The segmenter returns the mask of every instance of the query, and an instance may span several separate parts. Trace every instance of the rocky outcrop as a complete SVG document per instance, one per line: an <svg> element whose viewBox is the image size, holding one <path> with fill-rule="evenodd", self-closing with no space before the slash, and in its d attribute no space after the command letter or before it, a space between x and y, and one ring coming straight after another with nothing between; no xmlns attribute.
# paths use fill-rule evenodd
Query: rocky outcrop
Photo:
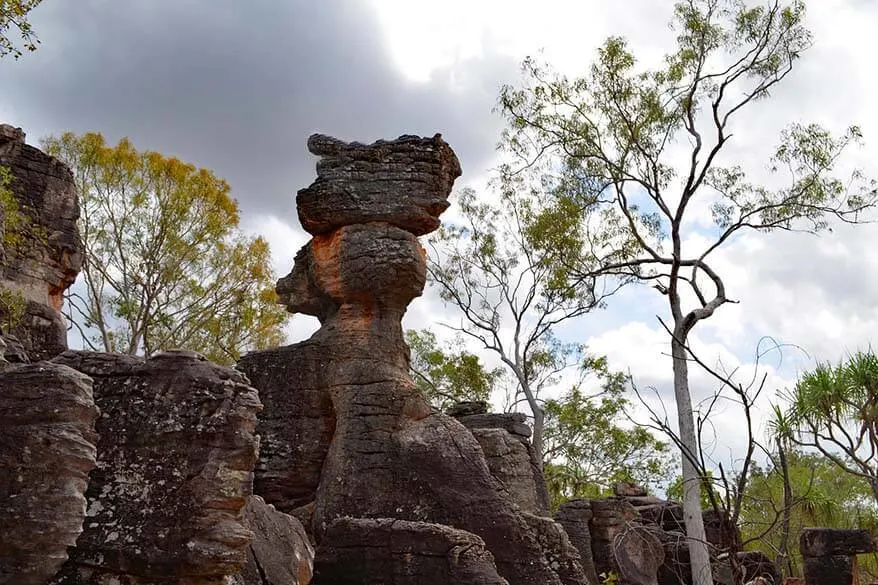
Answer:
<svg viewBox="0 0 878 585"><path fill-rule="evenodd" d="M338 518L327 528L325 543L318 549L316 571L313 585L360 585L364 584L411 585L445 584L468 585L508 585L507 581L497 574L492 556L481 539L471 533L436 524L388 519L364 519Z"/></svg>
<svg viewBox="0 0 878 585"><path fill-rule="evenodd" d="M342 227L376 221L390 223L414 235L422 235L433 231L440 226L439 216L449 205L447 198L454 181L461 173L459 163L452 150L439 139L426 139L416 136L402 136L392 141L379 141L370 145L348 143L323 135L315 134L308 139L308 149L321 157L317 165L318 178L312 185L299 191L297 198L298 215L303 228L312 235L326 234Z"/></svg>
<svg viewBox="0 0 878 585"><path fill-rule="evenodd" d="M329 394L323 384L323 374L331 357L331 347L327 347L319 340L312 339L298 344L249 354L240 360L237 367L246 374L253 386L259 389L259 395L264 408L257 427L261 439L259 458L255 471L254 491L282 512L292 513L313 503L319 483L323 465L335 428L335 416Z"/></svg>
<svg viewBox="0 0 878 585"><path fill-rule="evenodd" d="M592 547L590 523L593 516L590 501L582 499L575 499L566 502L560 506L554 517L556 521L564 527L571 543L580 553L582 566L589 583L593 585L600 583L592 554Z"/></svg>
<svg viewBox="0 0 878 585"><path fill-rule="evenodd" d="M862 529L807 528L802 531L800 539L800 548L803 558L805 581L807 585L850 585L857 582L857 564L856 555L878 551L878 543L868 530Z"/></svg>
<svg viewBox="0 0 878 585"><path fill-rule="evenodd" d="M213 584L238 571L245 565L252 534L242 523L241 510L250 494L258 444L255 434L256 414L261 408L257 395L240 372L212 364L196 353L178 351L159 354L147 360L116 354L100 354L69 351L54 359L90 376L94 381L94 398L102 413L95 426L99 436L97 467L91 472L87 493L88 507L84 529L61 572L55 577L54 584L166 583Z"/></svg>
<svg viewBox="0 0 878 585"><path fill-rule="evenodd" d="M526 422L526 416L522 413L488 413L486 402L462 402L448 410L448 414L455 418L470 430L484 451L489 469L507 490L515 503L524 511L540 515L547 515L549 506L549 499L540 459L534 450L530 441L531 429Z"/></svg>
<svg viewBox="0 0 878 585"><path fill-rule="evenodd" d="M92 383L88 377L65 366L47 362L0 369L0 583L11 585L44 585L67 559L67 547L73 545L82 530L86 512L85 494L88 475L96 463L94 423L99 414L92 397Z"/></svg>
<svg viewBox="0 0 878 585"><path fill-rule="evenodd" d="M314 552L302 525L297 519L278 511L258 496L250 496L244 509L243 525L255 535L247 551L247 564L241 572L231 578L229 585L309 585L313 575Z"/></svg>
<svg viewBox="0 0 878 585"><path fill-rule="evenodd" d="M9 168L11 176L10 187L20 212L26 219L23 233L14 246L6 246L2 253L5 257L0 270L0 286L20 292L27 301L25 316L12 331L23 343L32 361L51 358L67 349L66 327L60 313L64 292L77 278L83 259L83 249L76 223L79 216L78 200L73 176L69 168L55 158L25 143L25 133L19 128L0 124L0 166Z"/></svg>
<svg viewBox="0 0 878 585"><path fill-rule="evenodd" d="M259 426L282 438L261 457L256 490L276 486L265 497L287 506L309 507L312 532L318 544L316 582L382 583L366 573L348 575L347 581L326 581L327 557L342 553L347 564L361 561L377 568L384 562L368 555L380 553L389 567L397 566L393 546L360 547L375 522L387 522L417 535L425 525L440 525L477 535L492 555L499 573L513 585L560 585L586 582L575 551L550 543L546 531L533 528L488 468L482 449L470 432L453 418L434 412L408 376L409 357L400 322L409 302L422 293L426 278L426 257L415 236L437 228L453 179L461 173L455 155L441 138L402 137L398 140L370 145L349 144L317 135L308 140L311 151L321 156L316 183L298 193L297 204L303 226L315 236L297 255L293 272L278 283L278 294L290 311L317 316L323 326L307 341L284 350L250 355L240 365L270 404L286 403L282 414L268 407ZM281 476L295 471L280 460L296 449L304 451L293 455L306 463L306 481L297 483L296 492L283 491ZM271 373L263 370L286 355L288 364ZM459 583L494 582L479 576ZM312 441L296 444L296 437L313 437ZM293 364L307 361L310 365L292 370ZM305 410L305 404L323 405L319 409ZM299 351L312 357L297 361ZM479 556L478 566L484 566L487 557Z"/></svg>

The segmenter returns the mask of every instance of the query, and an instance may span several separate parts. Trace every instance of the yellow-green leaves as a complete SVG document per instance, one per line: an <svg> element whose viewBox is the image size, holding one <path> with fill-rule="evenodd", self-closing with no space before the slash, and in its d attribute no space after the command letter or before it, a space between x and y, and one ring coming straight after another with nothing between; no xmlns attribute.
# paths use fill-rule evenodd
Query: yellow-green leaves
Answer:
<svg viewBox="0 0 878 585"><path fill-rule="evenodd" d="M98 133L79 135L67 133L44 140L44 148L73 168L80 196L81 214L79 226L86 249L83 277L84 291L69 296L70 319L80 327L85 342L93 349L147 355L164 349L183 348L198 351L221 363L233 363L244 351L275 345L282 341L282 326L287 316L274 297L269 247L263 238L246 237L239 229L239 211L228 184L209 171L155 152L138 152L127 138L112 147Z"/></svg>
<svg viewBox="0 0 878 585"><path fill-rule="evenodd" d="M22 49L29 51L35 51L39 43L28 20L28 13L43 0L0 0L0 58L10 55L17 60L22 54ZM21 49L17 44L16 37L20 37Z"/></svg>

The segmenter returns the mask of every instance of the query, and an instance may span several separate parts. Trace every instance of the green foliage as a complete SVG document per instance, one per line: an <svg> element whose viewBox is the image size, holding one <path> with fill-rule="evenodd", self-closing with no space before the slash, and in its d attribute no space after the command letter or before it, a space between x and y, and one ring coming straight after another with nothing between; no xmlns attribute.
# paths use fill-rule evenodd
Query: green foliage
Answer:
<svg viewBox="0 0 878 585"><path fill-rule="evenodd" d="M502 373L502 369L487 370L477 356L462 349L454 349L440 346L434 333L428 330L417 331L409 329L406 333L406 340L411 350L411 369L413 379L434 407L443 412L458 402L469 401L489 401L491 392Z"/></svg>
<svg viewBox="0 0 878 585"><path fill-rule="evenodd" d="M25 230L29 223L25 215L20 211L17 200L9 187L12 179L10 169L0 166L0 244L9 253L18 246Z"/></svg>
<svg viewBox="0 0 878 585"><path fill-rule="evenodd" d="M878 503L878 357L871 351L858 352L839 364L821 363L812 371L802 376L792 391L786 394L790 405L785 415L791 428L789 438L798 445L816 448L841 470L864 479L871 484L875 499Z"/></svg>
<svg viewBox="0 0 878 585"><path fill-rule="evenodd" d="M28 15L31 10L40 4L42 0L0 0L0 58L10 55L17 60L22 54L22 48L27 51L35 51L39 43L28 20ZM20 37L22 43L21 48L17 47L12 31L17 31L16 35Z"/></svg>
<svg viewBox="0 0 878 585"><path fill-rule="evenodd" d="M276 302L269 247L265 239L247 237L240 231L237 202L229 196L229 185L209 171L154 152L138 152L126 138L114 146L107 145L100 134L90 133L79 136L69 133L44 140L44 149L73 168L80 196L81 214L79 225L86 251L83 272L85 293L69 295L70 320L80 326L84 341L93 349L148 355L164 349L181 348L199 351L218 363L233 363L244 351L272 346L282 342L282 327L288 315Z"/></svg>
<svg viewBox="0 0 878 585"><path fill-rule="evenodd" d="M515 189L504 189L497 193L494 201L477 197L473 190L465 189L458 194L457 202L462 220L458 223L447 223L429 239L428 271L431 283L437 287L442 298L457 309L460 317L459 325L449 325L464 337L496 355L511 380L512 394L507 400L513 405L525 404L533 418L533 442L536 449L541 450L544 418L541 396L543 390L556 384L562 371L579 364L582 354L581 345L563 343L554 334L554 329L562 322L579 317L599 305L604 293L585 286L572 288L567 282L565 272L546 260L546 256L532 244L530 233L552 232L551 225L534 225L543 207L538 193Z"/></svg>
<svg viewBox="0 0 878 585"><path fill-rule="evenodd" d="M589 369L599 378L602 388L598 396L588 396L578 385L560 398L547 400L545 404L546 420L543 455L545 463L544 470L553 508L572 498L586 498L604 496L611 492L613 484L620 481L632 481L646 487L655 486L667 480L672 464L667 444L658 440L644 427L626 424L626 410L630 405L624 394L627 379L623 374L609 372L604 359L592 361Z"/></svg>
<svg viewBox="0 0 878 585"><path fill-rule="evenodd" d="M0 285L0 332L8 332L14 329L20 323L26 312L27 302L22 293Z"/></svg>
<svg viewBox="0 0 878 585"><path fill-rule="evenodd" d="M794 576L801 573L802 561L798 545L802 529L811 526L842 528L864 528L874 533L878 528L878 508L873 501L872 491L867 481L854 475L840 473L832 462L819 454L790 451L787 456L792 498L789 513L789 565L780 562L779 569ZM761 550L774 559L781 547L782 527L780 520L783 512L783 474L779 466L770 464L764 468L756 468L751 476L740 518L743 540L751 542L749 548ZM863 556L859 559L860 568L875 574L875 558Z"/></svg>
<svg viewBox="0 0 878 585"><path fill-rule="evenodd" d="M719 502L718 494L714 484L715 480L712 473L708 473L701 483L700 490L700 500L702 509L712 509L711 492L713 492L714 498ZM677 475L669 484L666 491L667 497L672 500L682 501L684 496L684 487L682 475Z"/></svg>

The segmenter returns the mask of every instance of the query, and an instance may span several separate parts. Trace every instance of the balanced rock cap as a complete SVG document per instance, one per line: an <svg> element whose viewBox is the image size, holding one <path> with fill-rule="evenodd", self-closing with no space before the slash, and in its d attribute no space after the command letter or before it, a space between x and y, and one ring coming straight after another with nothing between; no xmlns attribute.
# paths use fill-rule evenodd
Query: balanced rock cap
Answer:
<svg viewBox="0 0 878 585"><path fill-rule="evenodd" d="M438 133L433 138L405 135L391 141L380 140L369 145L354 142L348 143L322 134L313 134L308 141L309 151L322 157L317 164L317 180L297 194L297 208L302 227L313 235L329 233L341 227L377 221L388 223L419 236L437 229L440 223L439 216L448 206L448 199L454 180L461 175L460 164L454 152Z"/></svg>

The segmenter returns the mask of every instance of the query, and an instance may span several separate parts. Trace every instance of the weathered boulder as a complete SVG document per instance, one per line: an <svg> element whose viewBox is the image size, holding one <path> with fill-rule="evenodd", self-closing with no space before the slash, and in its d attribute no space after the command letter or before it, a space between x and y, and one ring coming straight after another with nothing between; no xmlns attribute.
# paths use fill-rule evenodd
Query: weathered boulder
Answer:
<svg viewBox="0 0 878 585"><path fill-rule="evenodd" d="M165 583L213 584L244 568L252 533L242 525L241 511L252 488L252 471L257 457L256 413L262 408L257 395L240 372L212 364L196 353L179 351L163 353L146 360L122 355L68 351L54 359L92 377L94 381L94 398L102 413L95 426L99 436L97 466L89 476L87 520L68 561L53 582L58 584Z"/></svg>
<svg viewBox="0 0 878 585"><path fill-rule="evenodd" d="M298 520L277 510L258 496L250 496L244 509L243 525L255 534L248 548L247 564L241 572L231 578L229 585L309 585L313 575L314 552L302 525Z"/></svg>
<svg viewBox="0 0 878 585"><path fill-rule="evenodd" d="M875 537L866 529L805 528L802 532L800 539L800 550L803 556L810 557L817 557L839 555L854 555L875 552L878 548Z"/></svg>
<svg viewBox="0 0 878 585"><path fill-rule="evenodd" d="M635 585L657 585L657 579L658 571L663 564L665 559L663 544L658 535L660 529L656 527L633 524L624 529L616 538L614 542L614 556L623 582Z"/></svg>
<svg viewBox="0 0 878 585"><path fill-rule="evenodd" d="M386 222L417 235L429 233L439 227L438 216L449 206L447 198L454 181L461 173L460 165L454 153L438 134L431 138L404 135L393 141L379 141L370 145L347 143L324 135L314 134L308 140L309 151L321 157L317 165L318 180L297 194L297 208L302 227L311 234L325 234L344 226L375 221Z"/></svg>
<svg viewBox="0 0 878 585"><path fill-rule="evenodd" d="M312 339L298 344L251 353L243 357L236 367L245 373L253 386L259 389L259 397L264 407L257 425L257 431L261 438L258 462L255 471L254 492L281 511L289 513L314 501L324 462L335 428L335 417L329 393L323 382L323 372L332 358L331 347L324 346L319 340Z"/></svg>
<svg viewBox="0 0 878 585"><path fill-rule="evenodd" d="M589 524L593 516L590 501L583 499L568 500L560 506L554 517L556 521L564 527L571 543L579 552L583 569L590 585L598 585L599 581L593 557L591 535Z"/></svg>
<svg viewBox="0 0 878 585"><path fill-rule="evenodd" d="M807 585L849 585L857 581L856 555L878 551L878 542L867 529L856 529L807 528L802 531L800 539L800 550L803 556L804 566L804 575Z"/></svg>
<svg viewBox="0 0 878 585"><path fill-rule="evenodd" d="M82 530L86 512L85 494L89 473L95 466L96 456L94 424L99 412L93 400L91 379L67 366L42 362L0 370L0 583L7 585L44 585L67 559L67 547L73 545Z"/></svg>
<svg viewBox="0 0 878 585"><path fill-rule="evenodd" d="M83 248L76 224L79 214L78 200L73 176L69 168L55 158L25 143L25 133L19 128L0 124L0 165L9 168L12 178L10 187L20 212L27 220L26 232L13 247L7 246L4 252L5 258L0 269L0 286L20 292L27 301L25 316L12 331L23 343L32 361L48 359L67 349L66 327L60 313L64 292L76 279L82 264Z"/></svg>
<svg viewBox="0 0 878 585"><path fill-rule="evenodd" d="M536 514L545 514L548 508L547 502L544 496L545 492L544 484L538 484L543 475L535 467L529 443L521 440L504 429L498 428L476 428L470 430L482 448L489 468L492 474L505 487L513 501L524 511Z"/></svg>
<svg viewBox="0 0 878 585"><path fill-rule="evenodd" d="M803 557L803 572L806 585L852 585L857 582L856 556L844 555L830 555L818 557Z"/></svg>
<svg viewBox="0 0 878 585"><path fill-rule="evenodd" d="M385 562L369 555L383 555L389 566L397 566L392 547L360 547L365 536L354 536L354 544L346 545L347 534L366 534L367 529L351 525L349 519L400 521L443 525L478 535L493 556L499 573L513 585L568 585L586 583L574 549L562 551L531 525L490 471L481 448L470 432L452 417L433 411L408 375L409 357L400 321L409 302L422 293L426 280L426 260L415 235L438 227L438 216L446 207L451 184L461 170L451 150L440 138L426 139L408 137L369 146L349 145L319 135L308 142L312 151L326 156L318 165L318 181L298 195L298 204L303 226L315 236L297 255L294 270L278 283L278 292L289 310L317 316L323 324L307 343L320 348L326 357L311 373L286 370L288 382L269 391L289 403L291 420L309 416L295 405L329 397L334 423L331 441L325 453L311 512L313 534L319 545L316 560L318 579L326 579L326 556L343 550L349 567L357 559L376 567ZM301 448L317 450L302 459L315 462L324 456L324 440ZM344 582L373 583L368 573L353 573ZM271 372L255 383L261 391L264 380L280 380L283 374ZM290 437L299 431L291 430L280 433ZM420 581L426 585L450 581ZM325 411L316 415L325 422Z"/></svg>
<svg viewBox="0 0 878 585"><path fill-rule="evenodd" d="M492 556L481 539L474 534L437 524L387 519L338 518L327 528L324 543L318 549L313 585L430 585L434 584L477 585L509 585L497 573Z"/></svg>
<svg viewBox="0 0 878 585"><path fill-rule="evenodd" d="M482 403L461 403L449 411L456 419L469 428L484 450L491 473L507 488L515 502L525 511L542 515L548 514L549 504L549 497L540 457L535 451L530 441L531 430L526 422L527 418L523 413L492 413L482 412Z"/></svg>
<svg viewBox="0 0 878 585"><path fill-rule="evenodd" d="M4 335L0 334L0 363L4 362L14 364L24 364L31 362L24 347L20 340L14 336L10 335Z"/></svg>
<svg viewBox="0 0 878 585"><path fill-rule="evenodd" d="M464 402L459 402L448 409L445 414L456 418L471 415L488 414L488 403L484 401L462 401Z"/></svg>
<svg viewBox="0 0 878 585"><path fill-rule="evenodd" d="M529 439L532 433L531 429L526 422L527 418L525 414L521 413L484 413L480 414L468 414L455 416L463 425L470 429L485 428L500 428L505 430L511 434Z"/></svg>
<svg viewBox="0 0 878 585"><path fill-rule="evenodd" d="M592 517L590 526L591 532L591 542L595 566L598 575L611 572L619 573L619 569L614 553L614 540L629 527L639 521L639 515L631 504L623 498L617 497L612 497L607 499L591 501Z"/></svg>

